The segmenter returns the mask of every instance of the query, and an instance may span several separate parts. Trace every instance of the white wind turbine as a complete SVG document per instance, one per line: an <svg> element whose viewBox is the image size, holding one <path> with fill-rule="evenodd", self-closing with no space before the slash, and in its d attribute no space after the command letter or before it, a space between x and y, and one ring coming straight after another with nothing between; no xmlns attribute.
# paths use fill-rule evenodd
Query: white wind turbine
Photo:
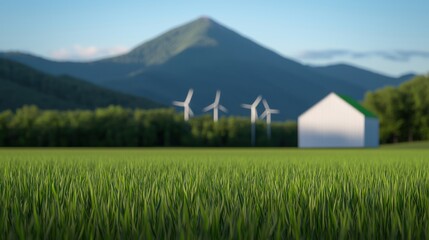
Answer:
<svg viewBox="0 0 429 240"><path fill-rule="evenodd" d="M251 145L254 146L255 144L256 127L255 124L258 117L257 113L257 109L256 109L260 102L262 98L262 96L258 96L255 101L251 104L244 104L240 105L244 108L252 110L251 111Z"/></svg>
<svg viewBox="0 0 429 240"><path fill-rule="evenodd" d="M174 101L173 100L173 105L181 107L185 108L184 109L184 120L187 121L188 121L190 116L194 116L194 114L192 110L189 105L190 102L192 98L193 94L193 89L189 89L187 96L184 102Z"/></svg>
<svg viewBox="0 0 429 240"><path fill-rule="evenodd" d="M225 107L219 104L220 99L221 91L217 90L215 100L212 104L204 108L203 111L206 112L212 109L213 109L213 121L216 122L218 121L219 111L220 110L225 113L228 111Z"/></svg>
<svg viewBox="0 0 429 240"><path fill-rule="evenodd" d="M271 139L271 114L278 114L279 112L279 110L275 109L271 109L268 104L265 98L263 101L264 108L265 106L265 111L261 114L260 118L262 119L266 117L267 129L267 135L268 139Z"/></svg>

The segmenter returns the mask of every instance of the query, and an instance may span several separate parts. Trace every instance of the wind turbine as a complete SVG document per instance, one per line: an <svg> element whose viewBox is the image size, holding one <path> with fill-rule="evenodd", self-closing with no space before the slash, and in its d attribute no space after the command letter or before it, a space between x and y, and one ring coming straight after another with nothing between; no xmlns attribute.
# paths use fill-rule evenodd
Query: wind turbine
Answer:
<svg viewBox="0 0 429 240"><path fill-rule="evenodd" d="M192 98L193 94L193 89L189 89L187 96L184 102L175 101L171 102L176 106L183 107L184 109L184 120L187 121L188 121L190 116L194 116L194 114L192 110L189 105L190 102Z"/></svg>
<svg viewBox="0 0 429 240"><path fill-rule="evenodd" d="M203 111L206 112L212 109L213 109L213 121L216 122L218 121L218 117L219 111L220 110L225 113L228 111L225 107L219 104L220 99L221 91L217 90L215 100L212 104L204 108Z"/></svg>
<svg viewBox="0 0 429 240"><path fill-rule="evenodd" d="M271 139L271 114L278 114L279 112L279 110L275 109L271 109L268 104L266 100L267 99L263 99L263 104L265 108L265 111L261 114L260 118L262 119L266 117L267 129L267 135L268 139Z"/></svg>
<svg viewBox="0 0 429 240"><path fill-rule="evenodd" d="M255 144L256 127L255 124L258 117L257 113L257 109L256 109L260 102L262 98L262 96L258 96L255 101L251 104L244 104L240 105L244 108L252 110L251 111L251 145L254 146Z"/></svg>

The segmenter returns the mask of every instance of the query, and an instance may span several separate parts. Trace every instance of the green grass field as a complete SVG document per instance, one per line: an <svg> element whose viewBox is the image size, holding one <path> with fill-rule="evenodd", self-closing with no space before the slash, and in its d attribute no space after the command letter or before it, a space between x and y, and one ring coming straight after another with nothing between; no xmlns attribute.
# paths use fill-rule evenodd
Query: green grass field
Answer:
<svg viewBox="0 0 429 240"><path fill-rule="evenodd" d="M381 146L384 148L389 148L406 149L429 149L429 141L422 141L418 142L411 142L392 144L388 144Z"/></svg>
<svg viewBox="0 0 429 240"><path fill-rule="evenodd" d="M190 239L225 238L235 239L300 238L324 238L328 239L349 238L376 239L398 238L415 239L429 238L429 150L385 149L357 150L243 149L112 149L0 149L0 239L28 238L60 239L98 238L102 239L123 238L159 239L178 238Z"/></svg>

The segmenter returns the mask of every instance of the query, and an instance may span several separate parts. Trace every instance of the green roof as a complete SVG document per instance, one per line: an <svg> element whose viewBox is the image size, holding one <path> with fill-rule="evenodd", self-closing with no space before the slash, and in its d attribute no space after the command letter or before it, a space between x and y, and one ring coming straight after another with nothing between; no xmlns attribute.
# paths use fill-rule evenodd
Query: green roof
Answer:
<svg viewBox="0 0 429 240"><path fill-rule="evenodd" d="M355 100L353 98L343 95L337 94L337 96L339 96L341 98L356 109L357 110L363 114L364 114L364 116L373 118L377 118L377 116L365 108Z"/></svg>

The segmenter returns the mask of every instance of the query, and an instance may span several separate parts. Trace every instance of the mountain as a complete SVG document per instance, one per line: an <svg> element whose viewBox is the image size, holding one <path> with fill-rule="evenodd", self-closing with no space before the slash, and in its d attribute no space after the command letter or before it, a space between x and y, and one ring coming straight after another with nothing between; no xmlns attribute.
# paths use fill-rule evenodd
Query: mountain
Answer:
<svg viewBox="0 0 429 240"><path fill-rule="evenodd" d="M314 69L320 73L330 77L342 79L347 82L362 87L366 89L376 89L384 86L388 83L391 85L399 85L403 82L411 79L416 76L413 74L408 74L397 78L393 78L366 70L345 64L338 64L322 67L314 67Z"/></svg>
<svg viewBox="0 0 429 240"><path fill-rule="evenodd" d="M38 71L19 63L12 61L0 58L0 110L11 109L15 109L25 105L33 104L45 109L89 109L107 106L113 104L128 107L153 108L163 106L149 100L116 92L102 88L93 84L68 76L52 76Z"/></svg>
<svg viewBox="0 0 429 240"><path fill-rule="evenodd" d="M221 27L212 20L208 18L201 18L190 23L167 32L159 37L145 43L135 48L127 54L103 60L100 62L114 62L132 64L140 64L144 66L150 66L162 64L186 50L192 48L199 47L203 48L208 47L214 47L219 44L219 40L207 34L209 29L214 26Z"/></svg>
<svg viewBox="0 0 429 240"><path fill-rule="evenodd" d="M0 56L21 62L51 74L69 74L89 81L101 86L139 96L143 96L168 105L174 100L184 99L188 88L194 88L195 92L191 105L195 113L200 113L202 108L212 102L217 89L222 90L221 103L230 110L230 114L239 115L249 115L248 111L240 107L240 103L251 103L260 93L267 99L271 107L281 109L281 114L273 118L277 120L295 119L310 106L332 91L361 100L366 92L388 85L397 85L403 81L346 65L327 67L323 68L306 66L278 54L262 46L209 18L199 18L199 19L173 29L141 45L122 55L91 62L57 62L20 53L4 53ZM259 110L263 110L261 105Z"/></svg>
<svg viewBox="0 0 429 240"><path fill-rule="evenodd" d="M410 81L414 78L417 77L417 74L413 73L406 73L408 74L401 75L401 76L397 78L401 83L402 84L404 82Z"/></svg>

